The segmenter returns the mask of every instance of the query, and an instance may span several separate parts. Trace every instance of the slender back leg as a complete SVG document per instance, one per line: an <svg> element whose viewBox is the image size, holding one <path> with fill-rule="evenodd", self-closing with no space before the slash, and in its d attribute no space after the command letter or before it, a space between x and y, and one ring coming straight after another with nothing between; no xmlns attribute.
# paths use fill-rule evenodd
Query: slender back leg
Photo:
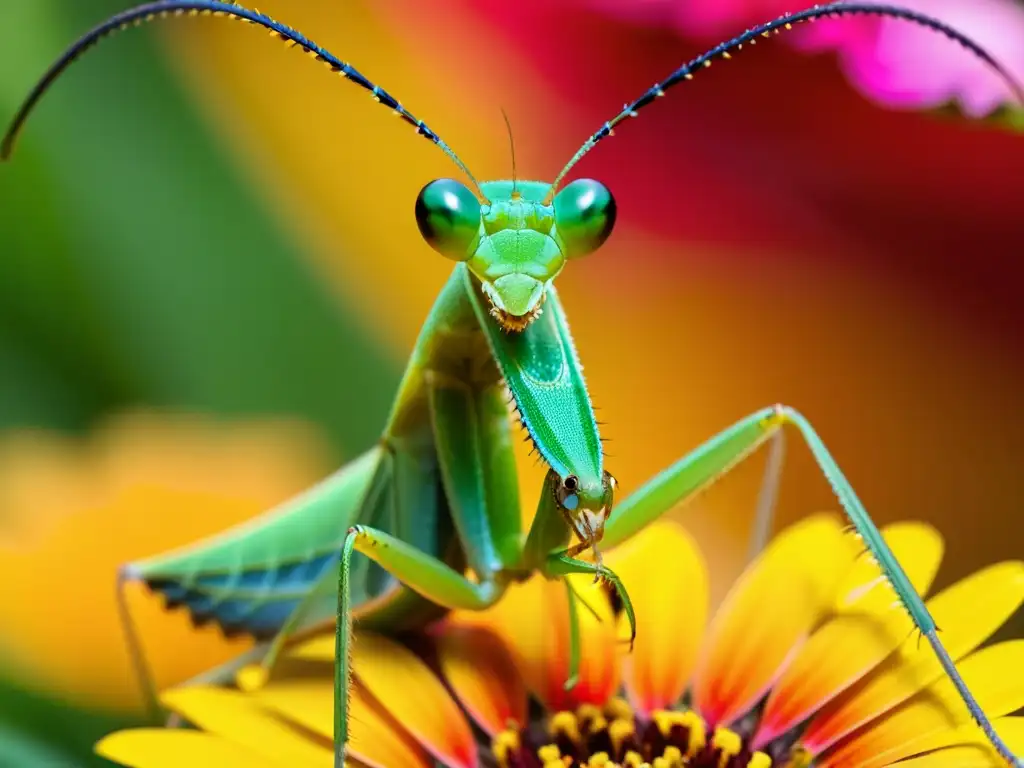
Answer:
<svg viewBox="0 0 1024 768"><path fill-rule="evenodd" d="M1012 753L979 705L938 636L935 623L922 600L832 456L807 419L792 407L777 405L754 413L735 423L653 478L620 504L608 519L604 534L605 547L621 543L674 506L684 503L721 477L784 426L791 425L799 431L847 516L920 632L929 642L946 674L953 683L972 717L1001 756L1016 768L1024 768L1024 763Z"/></svg>
<svg viewBox="0 0 1024 768"><path fill-rule="evenodd" d="M282 651L299 630L311 611L334 587L334 569L326 569L318 582L303 596L284 622L281 628L271 640L258 665L248 670L249 674L239 676L238 682L241 687L252 690L262 687L271 676Z"/></svg>
<svg viewBox="0 0 1024 768"><path fill-rule="evenodd" d="M772 533L779 492L784 465L786 444L786 432L778 429L770 438L769 452L755 510L754 523L748 553L748 564L764 549Z"/></svg>
<svg viewBox="0 0 1024 768"><path fill-rule="evenodd" d="M140 686L145 705L155 723L161 719L162 709L159 704L155 681L145 655L137 627L128 605L126 589L127 582L134 581L130 566L121 566L116 575L115 594L119 618L133 671Z"/></svg>
<svg viewBox="0 0 1024 768"><path fill-rule="evenodd" d="M433 443L448 508L467 559L478 580L472 581L437 557L389 533L366 526L353 526L345 539L338 578L338 615L336 631L335 724L336 766L342 766L346 747L352 613L351 584L351 560L353 552L361 552L406 586L433 603L448 609L482 610L495 602L504 591L504 582L497 579L498 574L518 559L520 513L514 461L510 448L510 434L504 402L493 382L467 382L428 368L425 382ZM388 438L399 474L395 482L410 492L391 496L395 517L412 522L419 518L412 506L426 493L435 494L437 489L417 487L415 479L403 481L401 469L415 467L414 453L423 447L398 439Z"/></svg>
<svg viewBox="0 0 1024 768"><path fill-rule="evenodd" d="M350 685L352 604L350 593L350 571L352 554L357 551L370 558L405 585L430 601L446 608L478 611L493 605L504 592L504 587L494 581L474 582L442 561L385 532L362 526L355 526L348 531L342 550L338 586L338 619L336 627L335 674L335 767L342 768L345 763Z"/></svg>
<svg viewBox="0 0 1024 768"><path fill-rule="evenodd" d="M133 670L140 685L146 707L154 723L164 720L164 710L160 703L154 676L146 658L138 629L128 605L126 589L127 583L140 580L132 571L131 566L122 566L118 571L116 582L116 600L119 617ZM295 623L286 625L270 643L259 643L253 648L224 664L186 681L181 685L212 684L224 685L231 682L239 670L259 660L260 666L256 669L269 669L275 657L274 648L278 643L282 647L301 621L300 615ZM172 712L165 720L165 727L171 728L178 727L181 723L180 717ZM299 608L292 615L299 614ZM267 660L273 654L269 665Z"/></svg>

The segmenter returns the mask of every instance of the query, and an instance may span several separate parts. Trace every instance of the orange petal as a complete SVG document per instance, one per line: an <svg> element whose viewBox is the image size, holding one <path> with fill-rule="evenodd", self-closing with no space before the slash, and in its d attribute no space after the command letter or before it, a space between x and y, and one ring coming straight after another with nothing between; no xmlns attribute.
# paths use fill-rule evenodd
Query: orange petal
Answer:
<svg viewBox="0 0 1024 768"><path fill-rule="evenodd" d="M608 564L621 578L632 600L636 614L637 634L633 654L626 657L623 672L625 687L635 708L646 714L668 707L678 701L691 677L708 618L709 589L707 568L699 549L690 535L679 525L663 521L652 525L608 555Z"/></svg>
<svg viewBox="0 0 1024 768"><path fill-rule="evenodd" d="M592 576L569 576L578 595L600 616L600 621L584 605L579 605L581 656L578 682L572 690L566 692L564 685L569 675L569 610L565 585L560 580L548 581L538 576L522 584L513 585L497 605L482 613L456 612L451 619L458 624L490 627L503 639L510 650L529 688L550 711L573 710L585 702L602 706L618 688L620 671L616 656L615 626L605 594L592 583Z"/></svg>
<svg viewBox="0 0 1024 768"><path fill-rule="evenodd" d="M350 695L349 752L353 757L371 768L392 768L396 766L415 768L432 768L434 761L409 733L357 682L352 687ZM329 744L333 743L333 728L334 698L333 679L326 675L322 677L282 682L272 681L249 695L282 717L314 734Z"/></svg>
<svg viewBox="0 0 1024 768"><path fill-rule="evenodd" d="M894 606L895 594L882 575L881 570L872 558L860 557L844 580L838 592L837 610L842 612L813 634L778 680L769 696L752 747L758 749L804 720L880 663L905 640L912 628L912 622L901 606ZM941 538L934 528L923 524L904 523L887 527L882 533L919 594L926 594L938 569L943 549Z"/></svg>
<svg viewBox="0 0 1024 768"><path fill-rule="evenodd" d="M812 754L818 754L861 725L894 707L942 676L943 672L929 644L914 634L904 641L899 649L866 677L824 708L810 723L801 741ZM1024 599L1024 562L1008 562L991 566L955 584L927 602L928 608L941 630L941 640L955 661L982 643L1014 612Z"/></svg>
<svg viewBox="0 0 1024 768"><path fill-rule="evenodd" d="M844 534L836 519L830 516L818 515L796 524L779 535L739 578L713 620L695 676L694 701L698 710L712 725L733 720L754 705L776 678L826 608L832 605L841 578L849 570L857 551L855 540Z"/></svg>
<svg viewBox="0 0 1024 768"><path fill-rule="evenodd" d="M370 633L360 633L352 642L353 671L363 685L434 757L450 768L474 768L477 764L477 749L471 729L463 714L442 683L420 658L404 647L389 639Z"/></svg>
<svg viewBox="0 0 1024 768"><path fill-rule="evenodd" d="M140 728L111 733L95 746L96 753L119 764L133 768L180 768L184 766L216 766L220 768L282 768L290 764L271 761L252 751L214 735L186 729Z"/></svg>
<svg viewBox="0 0 1024 768"><path fill-rule="evenodd" d="M527 694L525 684L508 649L497 634L484 627L445 625L438 639L438 657L444 677L464 707L483 730L493 737L509 726L518 728L526 725L527 709Z"/></svg>
<svg viewBox="0 0 1024 768"><path fill-rule="evenodd" d="M211 733L286 765L321 766L329 767L333 760L333 752L323 740L315 740L264 709L254 698L230 689L195 685L167 691L159 697L164 705L207 733Z"/></svg>
<svg viewBox="0 0 1024 768"><path fill-rule="evenodd" d="M927 747L926 741L970 720L970 716L951 680L944 678L843 743L820 762L827 768L878 768L920 752L919 745ZM991 717L998 717L1014 711L1024 704L1024 676L1017 673L1024 668L1024 639L1001 643L976 652L958 664L958 669L984 711Z"/></svg>

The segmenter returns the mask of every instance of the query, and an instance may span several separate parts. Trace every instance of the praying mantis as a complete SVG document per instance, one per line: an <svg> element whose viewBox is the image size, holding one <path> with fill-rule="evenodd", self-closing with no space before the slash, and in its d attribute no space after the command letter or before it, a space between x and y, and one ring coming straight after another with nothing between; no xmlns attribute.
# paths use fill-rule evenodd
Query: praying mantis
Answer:
<svg viewBox="0 0 1024 768"><path fill-rule="evenodd" d="M579 664L578 600L566 576L589 573L615 591L635 637L635 616L626 586L602 561L600 551L618 545L672 508L684 504L769 442L773 452L763 484L756 529L768 530L780 466L782 429L791 427L802 436L854 528L992 745L1013 767L1022 765L994 729L957 670L926 607L817 432L801 413L786 405L773 405L744 417L656 475L615 505L616 481L606 468L599 430L555 281L566 265L596 251L612 233L618 213L613 195L601 182L584 178L562 185L577 162L619 126L712 63L802 21L870 14L922 25L959 43L1000 76L1023 104L1024 91L1004 67L974 41L940 21L897 6L838 2L806 9L757 26L687 62L630 103L592 134L550 183L514 179L478 183L464 163L440 137L384 89L298 31L235 3L206 0L167 0L143 4L113 16L78 39L42 77L19 110L0 147L6 160L24 123L44 93L85 50L116 31L158 18L183 15L224 17L265 29L371 94L454 162L470 184L444 178L426 184L415 202L415 218L426 243L455 265L420 331L379 442L307 492L249 522L198 544L123 567L117 582L140 581L165 598L168 607L185 606L197 624L214 622L229 634L244 633L263 641L255 650L265 677L290 639L315 624L336 618L335 711L335 765L343 766L347 736L352 622L387 632L421 627L451 610L484 610L498 601L509 586L537 574L566 581L571 626L570 679ZM547 467L532 525L523 533L509 405ZM126 608L130 644L143 681L148 680Z"/></svg>

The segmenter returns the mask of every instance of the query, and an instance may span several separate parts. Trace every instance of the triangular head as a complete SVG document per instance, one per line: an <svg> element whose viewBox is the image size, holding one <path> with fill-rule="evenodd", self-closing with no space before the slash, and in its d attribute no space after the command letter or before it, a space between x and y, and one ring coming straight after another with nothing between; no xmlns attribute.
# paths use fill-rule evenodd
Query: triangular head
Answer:
<svg viewBox="0 0 1024 768"><path fill-rule="evenodd" d="M507 332L521 331L540 314L547 290L569 259L584 256L596 250L609 238L616 219L616 204L608 188L593 179L574 180L550 200L550 184L532 181L492 181L479 185L486 200L483 205L467 185L453 179L439 179L425 186L416 200L415 216L422 235L433 248L450 259L466 263L490 302L492 314Z"/></svg>

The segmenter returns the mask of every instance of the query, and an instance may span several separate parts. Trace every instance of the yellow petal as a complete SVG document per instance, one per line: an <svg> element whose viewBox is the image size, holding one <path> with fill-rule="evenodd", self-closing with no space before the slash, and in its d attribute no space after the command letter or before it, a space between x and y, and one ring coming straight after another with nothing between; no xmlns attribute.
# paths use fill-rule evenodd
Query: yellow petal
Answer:
<svg viewBox="0 0 1024 768"><path fill-rule="evenodd" d="M912 621L900 605L894 605L897 596L885 580L879 567L871 558L861 557L843 580L835 610L840 613L811 636L779 678L767 700L753 746L758 749L804 720L880 663L905 640L912 628ZM902 523L886 527L882 533L919 594L926 594L938 569L943 549L941 537L932 526L916 523Z"/></svg>
<svg viewBox="0 0 1024 768"><path fill-rule="evenodd" d="M607 555L608 564L621 578L632 600L636 614L637 634L633 653L626 657L623 673L625 687L634 706L645 715L668 707L678 701L691 677L708 618L709 589L707 568L695 541L680 525L659 521Z"/></svg>
<svg viewBox="0 0 1024 768"><path fill-rule="evenodd" d="M33 437L3 436L0 443L0 520L31 519L31 527L16 532L0 525L0 582L19 585L0 600L0 641L11 667L30 682L90 707L142 709L139 684L126 652L114 585L118 565L194 542L246 520L309 486L328 471L327 453L307 428L281 422L230 426L194 417L138 413L116 417L84 441L37 434ZM162 690L228 661L252 646L252 640L240 636L228 641L213 623L197 631L183 611L169 612L137 583L126 585L126 599L158 688ZM75 626L75 632L55 630L53 617L59 615L62 627Z"/></svg>
<svg viewBox="0 0 1024 768"><path fill-rule="evenodd" d="M919 595L927 595L938 571L944 552L944 543L940 533L931 525L919 522L900 522L885 527L881 531ZM883 614L890 612L895 596L893 590L887 583L879 567L871 558L860 557L839 587L834 608L837 614Z"/></svg>
<svg viewBox="0 0 1024 768"><path fill-rule="evenodd" d="M360 672L372 676L379 671L385 679L389 674L395 677L387 685L406 685L401 672L392 671L390 662L381 662L387 668L382 672L369 666L375 664L369 657L367 644L395 644L371 633L358 633L353 642L354 673L358 679L352 687L352 713L349 719L351 751L359 760L376 766L407 765L407 760L409 765L431 765L420 743L433 753L433 745L424 741L410 726L409 720L401 715L402 702L392 709L393 690L386 688L387 700L378 700L363 687L367 684ZM269 686L275 698L272 706L295 717L298 722L332 738L334 731L334 693L333 682L318 682L314 690L299 684ZM297 644L288 651L289 657L334 666L335 638L333 634L319 634ZM413 655L418 670L413 677L425 681L424 674L429 676L428 689L436 694L438 687L448 705L435 708L435 717L443 717L445 712L455 712L462 723L454 727L468 726L451 698L422 662ZM355 648L365 652L360 658L355 656ZM413 654L398 645L401 654ZM369 729L367 735L359 736L363 729ZM401 689L402 696L409 691Z"/></svg>
<svg viewBox="0 0 1024 768"><path fill-rule="evenodd" d="M492 737L511 725L516 728L526 725L527 709L527 694L525 685L507 648L497 634L483 627L447 625L438 639L438 656L443 676L474 720Z"/></svg>
<svg viewBox="0 0 1024 768"><path fill-rule="evenodd" d="M915 747L919 755L900 762L898 768L1001 768L1006 763L998 754L978 727L973 724L941 734L938 738L927 738ZM1018 755L1024 753L1024 717L1005 717L993 720L993 725L1011 751Z"/></svg>
<svg viewBox="0 0 1024 768"><path fill-rule="evenodd" d="M286 652L288 657L308 661L327 663L333 665L335 660L336 639L334 634L318 633L309 639L298 642Z"/></svg>
<svg viewBox="0 0 1024 768"><path fill-rule="evenodd" d="M1001 768L1006 764L994 750L978 746L962 746L944 749L928 754L918 756L899 763L897 768Z"/></svg>
<svg viewBox="0 0 1024 768"><path fill-rule="evenodd" d="M581 655L578 683L569 692L563 687L569 675L569 610L565 585L560 581L548 581L538 576L522 584L513 585L497 605L482 613L456 612L451 620L462 625L490 627L504 640L530 690L551 711L572 710L585 703L602 706L619 687L620 673L616 652L616 629L605 594L586 576L573 576L569 579L578 593L600 618L579 604Z"/></svg>
<svg viewBox="0 0 1024 768"><path fill-rule="evenodd" d="M844 534L836 518L819 514L796 524L777 537L737 581L713 620L695 676L694 699L697 709L711 725L730 721L745 712L764 694L826 608L831 607L842 576L847 572L857 552L856 540Z"/></svg>
<svg viewBox="0 0 1024 768"><path fill-rule="evenodd" d="M257 700L234 690L207 686L190 686L168 691L161 695L162 704L199 728L285 764L332 766L333 754L330 745L322 740L315 741L307 734L284 722L260 706Z"/></svg>
<svg viewBox="0 0 1024 768"><path fill-rule="evenodd" d="M391 768L395 766L431 768L433 761L427 753L402 727L360 684L356 682L350 691L349 752L362 763L373 768ZM323 677L272 682L249 695L284 718L318 735L329 743L333 742L334 691L332 677Z"/></svg>
<svg viewBox="0 0 1024 768"><path fill-rule="evenodd" d="M919 752L918 745L929 737L939 735L959 725L970 722L970 716L951 680L944 678L840 745L824 759L823 765L828 767L853 766L860 768L878 768ZM957 667L982 709L991 717L998 717L1014 711L1024 705L1024 675L1019 674L1024 667L1024 639L1002 643L980 650L959 663Z"/></svg>
<svg viewBox="0 0 1024 768"><path fill-rule="evenodd" d="M841 696L826 706L810 723L803 737L803 744L814 754L818 754L864 723L897 705L941 677L943 672L929 644L914 634L904 641L897 651ZM1007 562L991 566L955 584L928 601L928 607L940 628L941 639L954 660L961 658L982 643L1014 612L1024 599L1024 562Z"/></svg>
<svg viewBox="0 0 1024 768"><path fill-rule="evenodd" d="M147 728L121 731L108 735L97 744L95 750L101 756L131 768L216 768L284 768L289 764L272 761L239 745L216 736L197 731L182 729Z"/></svg>
<svg viewBox="0 0 1024 768"><path fill-rule="evenodd" d="M444 764L453 768L468 768L477 765L477 749L471 729L463 714L441 682L422 660L406 648L391 640L371 633L360 633L352 643L353 671L363 685L428 751Z"/></svg>

